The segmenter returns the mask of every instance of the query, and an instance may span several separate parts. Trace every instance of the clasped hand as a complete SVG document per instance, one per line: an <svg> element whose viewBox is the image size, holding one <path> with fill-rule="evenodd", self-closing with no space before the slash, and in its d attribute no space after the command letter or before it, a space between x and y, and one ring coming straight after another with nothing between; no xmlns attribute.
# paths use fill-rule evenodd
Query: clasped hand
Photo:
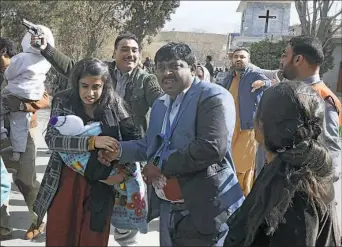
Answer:
<svg viewBox="0 0 342 247"><path fill-rule="evenodd" d="M114 143L111 143L111 149L100 149L98 152L98 160L104 165L105 165L109 166L111 162L119 158L119 157L121 153L121 146L119 142L115 139L114 138ZM142 172L143 177L146 183L151 184L153 180L158 179L162 174L160 168L154 165L153 162L149 162L144 168ZM118 175L115 176L119 177Z"/></svg>
<svg viewBox="0 0 342 247"><path fill-rule="evenodd" d="M102 143L101 141L101 145L99 145L100 150L98 152L98 160L103 164L109 166L111 162L115 160L120 156L121 150L121 146L119 142L115 139L110 137L108 138L112 138L108 140L104 138ZM95 147L96 145L96 140L95 142ZM99 137L96 138L100 138L100 135Z"/></svg>
<svg viewBox="0 0 342 247"><path fill-rule="evenodd" d="M121 151L121 147L119 142L115 139L111 137L105 136L97 136L95 140L95 146L100 149L98 152L98 160L103 164L107 166L109 166L112 161L116 160L119 156ZM104 180L100 180L100 181L109 185L119 184L120 183L124 181L124 175L120 173L115 175L111 176Z"/></svg>

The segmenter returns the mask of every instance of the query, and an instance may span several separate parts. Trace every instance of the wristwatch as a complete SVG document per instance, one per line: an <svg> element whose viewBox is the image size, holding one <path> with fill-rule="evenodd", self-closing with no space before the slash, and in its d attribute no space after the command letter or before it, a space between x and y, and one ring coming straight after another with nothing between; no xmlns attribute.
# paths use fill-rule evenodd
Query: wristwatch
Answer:
<svg viewBox="0 0 342 247"><path fill-rule="evenodd" d="M24 111L25 107L24 103L22 101L19 106L19 110L22 111Z"/></svg>

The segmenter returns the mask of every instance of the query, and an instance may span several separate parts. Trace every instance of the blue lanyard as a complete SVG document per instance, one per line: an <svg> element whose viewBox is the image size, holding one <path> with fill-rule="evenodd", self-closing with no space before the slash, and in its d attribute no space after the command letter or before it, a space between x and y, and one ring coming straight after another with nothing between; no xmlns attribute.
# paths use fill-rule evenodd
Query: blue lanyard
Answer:
<svg viewBox="0 0 342 247"><path fill-rule="evenodd" d="M154 157L155 162L153 163L156 165L161 168L163 159L166 153L169 149L170 143L170 141L176 125L178 122L180 118L180 108L172 124L170 122L170 116L172 108L173 102L174 104L173 100L171 100L168 108L166 114L166 124L165 133L162 135L163 141L159 148L158 149Z"/></svg>
<svg viewBox="0 0 342 247"><path fill-rule="evenodd" d="M172 109L172 106L174 102L171 98L170 100L170 103L167 111L166 118L166 127L164 133L165 131L164 135L164 139L167 138L169 138L171 135L171 128L170 117Z"/></svg>

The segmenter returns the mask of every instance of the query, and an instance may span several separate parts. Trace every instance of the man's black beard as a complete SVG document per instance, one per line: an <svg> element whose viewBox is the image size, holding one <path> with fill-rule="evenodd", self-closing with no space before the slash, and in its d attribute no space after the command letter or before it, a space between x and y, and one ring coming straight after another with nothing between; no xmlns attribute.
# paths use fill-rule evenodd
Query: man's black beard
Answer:
<svg viewBox="0 0 342 247"><path fill-rule="evenodd" d="M280 81L281 81L285 78L283 74L283 71L281 70L280 69L277 73L277 75Z"/></svg>
<svg viewBox="0 0 342 247"><path fill-rule="evenodd" d="M240 67L236 67L238 66L233 65L233 70L237 72L243 72L241 71L245 70L246 66Z"/></svg>
<svg viewBox="0 0 342 247"><path fill-rule="evenodd" d="M288 80L292 81L290 80L295 80L296 76L297 75L292 75L294 74L284 72L284 71L283 69L281 74L284 79Z"/></svg>

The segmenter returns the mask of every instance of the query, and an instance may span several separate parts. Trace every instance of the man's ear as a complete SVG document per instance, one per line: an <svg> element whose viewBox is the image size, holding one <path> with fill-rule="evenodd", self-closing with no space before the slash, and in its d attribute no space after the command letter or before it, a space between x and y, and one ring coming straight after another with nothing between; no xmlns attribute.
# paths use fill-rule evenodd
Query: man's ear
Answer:
<svg viewBox="0 0 342 247"><path fill-rule="evenodd" d="M192 64L190 69L192 73L193 72L196 72L197 67L196 64Z"/></svg>
<svg viewBox="0 0 342 247"><path fill-rule="evenodd" d="M303 63L305 59L303 55L296 55L293 59L293 63L296 64L302 64Z"/></svg>
<svg viewBox="0 0 342 247"><path fill-rule="evenodd" d="M112 58L115 59L117 50L114 46L114 50L113 53Z"/></svg>

